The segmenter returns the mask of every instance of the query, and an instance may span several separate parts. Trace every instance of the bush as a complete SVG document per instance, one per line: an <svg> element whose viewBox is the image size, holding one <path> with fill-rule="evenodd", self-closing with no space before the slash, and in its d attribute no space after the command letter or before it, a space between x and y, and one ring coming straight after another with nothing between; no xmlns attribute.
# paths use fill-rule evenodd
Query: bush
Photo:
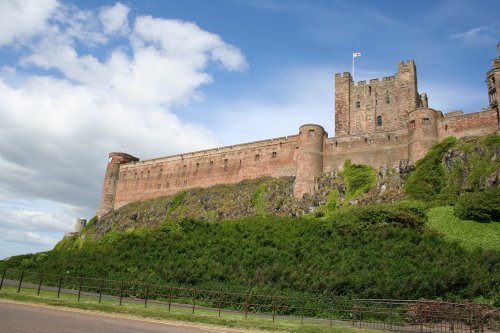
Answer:
<svg viewBox="0 0 500 333"><path fill-rule="evenodd" d="M416 169L410 175L405 185L405 191L411 199L420 200L426 202L431 202L439 194L441 190L446 184L445 169L442 162L443 158L446 153L458 140L454 137L448 137L440 143L433 146L424 158L416 162Z"/></svg>
<svg viewBox="0 0 500 333"><path fill-rule="evenodd" d="M351 160L346 160L343 167L343 171L341 173L342 178L343 176L345 182L347 191L346 196L346 201L353 199L366 192L368 192L371 187L375 185L376 179L376 173L374 169L367 165L363 165L351 164Z"/></svg>
<svg viewBox="0 0 500 333"><path fill-rule="evenodd" d="M473 220L483 222L500 221L500 188L488 188L483 191L480 191L468 193L463 193L460 197L455 208L455 215L461 219L468 220Z"/></svg>

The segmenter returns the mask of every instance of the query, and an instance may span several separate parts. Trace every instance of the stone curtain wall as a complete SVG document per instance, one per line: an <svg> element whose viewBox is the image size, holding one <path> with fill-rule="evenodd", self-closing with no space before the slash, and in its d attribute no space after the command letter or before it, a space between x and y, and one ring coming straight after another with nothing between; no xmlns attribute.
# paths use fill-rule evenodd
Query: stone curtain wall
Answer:
<svg viewBox="0 0 500 333"><path fill-rule="evenodd" d="M236 183L246 179L251 179L266 176L276 177L285 176L295 176L296 147L298 142L298 136L281 138L185 154L121 165L114 207L116 209L130 202L162 196L171 195L183 190L196 187L207 187L218 184L229 183Z"/></svg>
<svg viewBox="0 0 500 333"><path fill-rule="evenodd" d="M446 115L438 121L438 133L440 141L446 137L450 136L454 136L458 138L466 136L483 135L494 133L499 130L498 113L497 109L492 109L484 111L466 114L455 114Z"/></svg>

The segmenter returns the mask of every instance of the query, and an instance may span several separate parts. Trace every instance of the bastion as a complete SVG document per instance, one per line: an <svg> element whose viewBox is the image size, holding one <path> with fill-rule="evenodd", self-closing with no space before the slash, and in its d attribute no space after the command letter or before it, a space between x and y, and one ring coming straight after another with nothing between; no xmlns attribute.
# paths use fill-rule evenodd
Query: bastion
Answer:
<svg viewBox="0 0 500 333"><path fill-rule="evenodd" d="M96 214L98 218L130 202L171 195L190 188L229 183L266 176L275 177L294 176L294 196L298 198L314 192L316 178L323 173L340 170L347 159L356 164L367 164L377 169L381 167L397 169L402 165L413 164L425 155L432 146L449 136L461 137L499 133L500 59L500 42L497 46L499 57L492 60L492 67L486 74L487 90L489 105L480 111L466 114L460 110L443 115L441 111L430 108L427 94L418 92L416 65L413 60L399 63L397 73L392 76L355 83L349 72L335 74L335 110L334 114L335 136L330 138L322 126L315 124L302 125L297 133L289 136L187 153L141 161L137 157L121 152L110 152L99 206Z"/></svg>

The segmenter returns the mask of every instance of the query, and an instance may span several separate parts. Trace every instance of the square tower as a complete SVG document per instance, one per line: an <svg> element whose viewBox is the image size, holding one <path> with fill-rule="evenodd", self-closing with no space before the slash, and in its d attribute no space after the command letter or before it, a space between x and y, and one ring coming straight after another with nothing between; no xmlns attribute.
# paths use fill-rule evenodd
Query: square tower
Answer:
<svg viewBox="0 0 500 333"><path fill-rule="evenodd" d="M361 81L355 84L349 73L335 74L335 136L339 137L351 135L368 135L380 132L385 132L405 129L407 125L408 113L422 105L417 88L417 82L416 67L413 60L409 60L406 64L401 61L398 66L398 71L394 76L384 77L381 81L373 78L367 85L366 81Z"/></svg>

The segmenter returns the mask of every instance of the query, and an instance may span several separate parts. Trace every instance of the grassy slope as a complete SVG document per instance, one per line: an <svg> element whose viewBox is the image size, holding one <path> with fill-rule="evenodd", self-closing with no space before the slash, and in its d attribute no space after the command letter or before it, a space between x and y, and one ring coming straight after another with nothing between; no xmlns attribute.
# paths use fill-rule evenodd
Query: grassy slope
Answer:
<svg viewBox="0 0 500 333"><path fill-rule="evenodd" d="M500 222L482 223L473 221L461 220L453 214L453 207L447 206L445 207L436 207L429 210L428 217L429 218L428 225L429 227L443 234L446 240L457 241L464 247L471 250L480 247L484 249L488 249L500 251Z"/></svg>

